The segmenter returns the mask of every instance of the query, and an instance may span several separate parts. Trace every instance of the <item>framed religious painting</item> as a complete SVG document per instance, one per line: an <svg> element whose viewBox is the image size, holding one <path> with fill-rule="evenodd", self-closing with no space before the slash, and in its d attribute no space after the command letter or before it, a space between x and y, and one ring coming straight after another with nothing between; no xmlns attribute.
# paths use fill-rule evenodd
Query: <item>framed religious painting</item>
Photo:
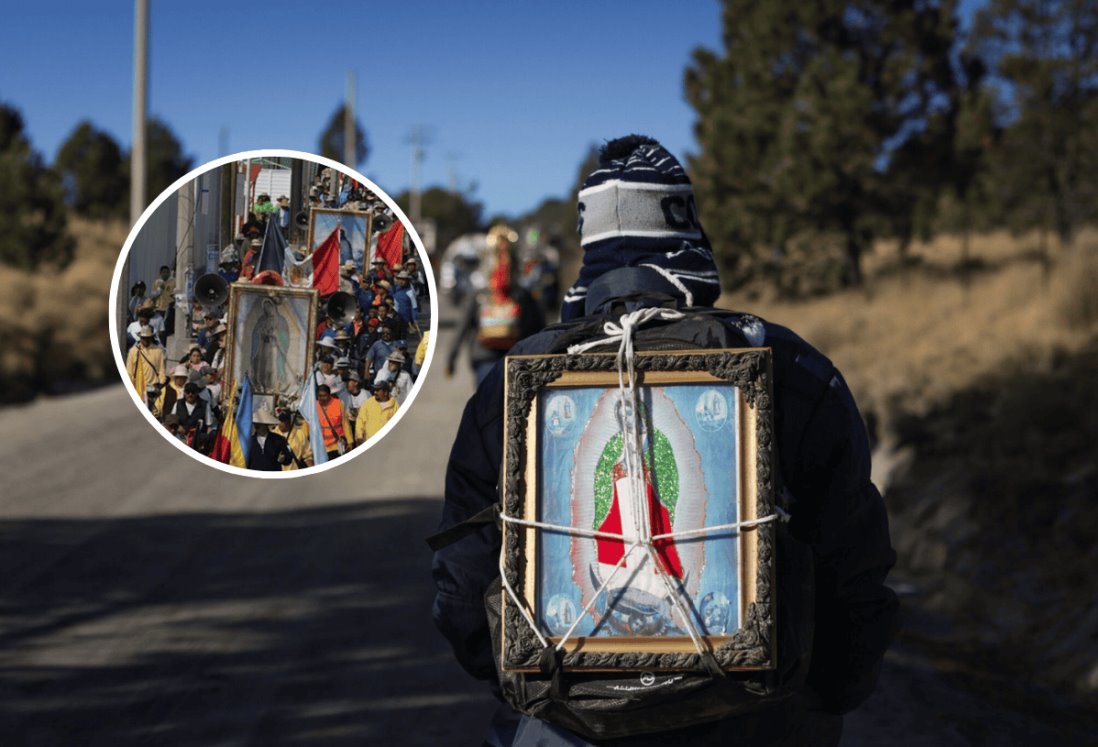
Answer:
<svg viewBox="0 0 1098 747"><path fill-rule="evenodd" d="M362 269L367 258L374 215L369 211L348 209L320 208L313 207L309 212L308 234L307 243L311 254L327 241L336 241L349 253L358 268Z"/></svg>
<svg viewBox="0 0 1098 747"><path fill-rule="evenodd" d="M225 360L226 384L222 391L226 397L248 376L256 405L266 402L291 405L298 400L312 370L318 302L318 290L246 283L235 283L230 286L227 315L228 323Z"/></svg>
<svg viewBox="0 0 1098 747"><path fill-rule="evenodd" d="M634 387L618 375L616 354L510 356L506 361L503 532L502 665L507 670L534 671L547 644L562 650L564 669L663 671L694 669L710 655L726 670L772 669L775 661L774 532L771 372L769 348L636 353Z"/></svg>

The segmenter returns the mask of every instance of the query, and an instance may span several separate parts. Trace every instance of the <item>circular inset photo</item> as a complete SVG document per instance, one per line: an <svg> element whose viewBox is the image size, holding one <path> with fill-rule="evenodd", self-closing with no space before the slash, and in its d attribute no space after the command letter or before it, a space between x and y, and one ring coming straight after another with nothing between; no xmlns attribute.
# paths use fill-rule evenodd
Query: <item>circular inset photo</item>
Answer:
<svg viewBox="0 0 1098 747"><path fill-rule="evenodd" d="M128 236L112 281L110 330L118 368L139 410L167 440L190 456L225 471L259 477L294 477L330 468L362 452L396 426L417 395L432 358L436 289L423 243L398 205L366 177L330 159L296 151L264 150L236 154L203 165L173 184L147 208Z"/></svg>

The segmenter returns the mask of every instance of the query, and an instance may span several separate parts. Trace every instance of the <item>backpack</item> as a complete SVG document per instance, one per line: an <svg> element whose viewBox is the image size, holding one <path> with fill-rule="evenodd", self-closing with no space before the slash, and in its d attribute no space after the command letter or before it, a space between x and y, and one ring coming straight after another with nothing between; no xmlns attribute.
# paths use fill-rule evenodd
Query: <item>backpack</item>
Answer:
<svg viewBox="0 0 1098 747"><path fill-rule="evenodd" d="M503 351L509 350L521 338L520 313L520 305L510 297L496 298L490 294L480 305L478 313L478 343L485 348Z"/></svg>
<svg viewBox="0 0 1098 747"><path fill-rule="evenodd" d="M675 730L703 723L759 713L788 698L804 685L812 646L814 595L812 559L808 546L793 539L783 523L775 521L776 551L775 557L777 633L777 660L775 669L750 671L714 671L701 666L695 671L659 672L613 671L565 671L547 648L538 672L504 671L500 665L503 590L498 576L485 594L485 604L502 697L517 711L563 727L590 739L629 737ZM684 318L643 327L635 332L634 343L636 350L712 349L754 347L764 327L755 317L716 310L684 310ZM545 330L557 333L545 354L562 353L573 344L601 338L604 319L587 319L576 323L566 323ZM431 538L429 543L436 551L499 516L498 504ZM607 352L616 348L615 342L591 352ZM775 485L779 506L783 503L780 485Z"/></svg>

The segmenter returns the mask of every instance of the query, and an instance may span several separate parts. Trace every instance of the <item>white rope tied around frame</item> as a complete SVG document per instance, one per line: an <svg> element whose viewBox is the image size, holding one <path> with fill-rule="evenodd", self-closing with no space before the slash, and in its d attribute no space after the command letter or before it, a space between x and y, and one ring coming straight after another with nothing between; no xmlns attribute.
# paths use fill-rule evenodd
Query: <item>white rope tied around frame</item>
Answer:
<svg viewBox="0 0 1098 747"><path fill-rule="evenodd" d="M643 508L633 507L634 526L637 536L567 630L555 647L560 652L583 619L589 615L594 604L637 548L643 548L654 566L663 570L659 575L699 655L705 655L704 639L682 597L670 578L669 570L654 547L655 541L683 539L762 525L777 520L788 521L789 515L779 508L777 513L760 518L699 529L653 535L643 465L640 428L637 416L638 406L633 335L635 329L654 319L675 320L685 318L682 312L664 308L646 308L622 315L617 323L608 320L602 328L607 337L571 346L567 349L568 354L580 353L611 342L620 342L617 357L618 384L622 407L623 456L631 484L634 503L643 501ZM528 527L560 532L573 536L614 539L626 542L625 534L616 534L512 517L501 511L501 521ZM501 547L499 566L503 587L544 647L550 643L507 579L504 570L504 553Z"/></svg>
<svg viewBox="0 0 1098 747"><path fill-rule="evenodd" d="M692 530L654 535L651 541L687 539L707 534L733 532L777 521L788 521L788 513L778 507L779 512L765 517ZM501 511L499 515L502 522L592 539L602 538L626 541L624 535L513 517ZM643 544L638 540L630 545L607 578L583 608L580 614L554 648L561 650L583 618L587 616L598 597L606 588L634 550ZM500 568L503 587L536 634L543 646L549 646L547 638L542 634L503 572L503 555L501 551ZM676 590L675 597L679 596Z"/></svg>

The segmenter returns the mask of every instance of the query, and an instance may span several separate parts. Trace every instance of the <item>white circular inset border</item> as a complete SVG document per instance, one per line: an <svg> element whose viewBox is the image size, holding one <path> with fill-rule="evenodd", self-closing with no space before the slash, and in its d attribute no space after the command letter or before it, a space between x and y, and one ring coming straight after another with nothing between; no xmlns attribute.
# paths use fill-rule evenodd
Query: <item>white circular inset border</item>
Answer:
<svg viewBox="0 0 1098 747"><path fill-rule="evenodd" d="M190 458L230 474L262 479L290 479L318 474L343 465L360 456L385 437L403 418L414 402L429 372L438 342L438 295L433 268L421 238L407 216L388 194L358 171L331 159L302 151L283 149L260 149L231 154L203 164L178 179L149 204L129 232L115 267L110 290L108 315L111 346L122 383L140 412L159 434ZM349 175L365 186L385 203L403 224L411 237L427 279L432 311L428 349L422 366L408 398L389 422L364 444L358 446L336 460L298 470L271 472L241 468L219 462L190 448L178 439L172 437L156 419L131 385L119 341L119 331L116 313L122 273L133 244L146 223L160 205L190 181L207 172L229 163L259 158L290 158L318 163Z"/></svg>

